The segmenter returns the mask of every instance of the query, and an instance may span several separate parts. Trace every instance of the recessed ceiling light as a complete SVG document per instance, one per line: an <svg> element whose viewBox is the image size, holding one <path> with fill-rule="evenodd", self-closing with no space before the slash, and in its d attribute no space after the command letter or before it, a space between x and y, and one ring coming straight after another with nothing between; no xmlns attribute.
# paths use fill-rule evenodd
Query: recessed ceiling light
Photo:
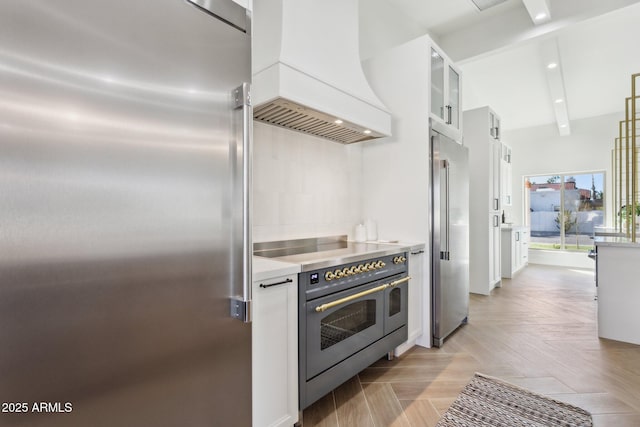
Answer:
<svg viewBox="0 0 640 427"><path fill-rule="evenodd" d="M568 126L565 124L560 125L561 128L565 128Z"/></svg>
<svg viewBox="0 0 640 427"><path fill-rule="evenodd" d="M563 102L563 99L559 98L560 99L556 99L555 102L555 103L559 103L558 104Z"/></svg>
<svg viewBox="0 0 640 427"><path fill-rule="evenodd" d="M542 20L546 18L547 16L547 14L545 13L538 13L535 17L534 19L537 20Z"/></svg>
<svg viewBox="0 0 640 427"><path fill-rule="evenodd" d="M553 69L557 67L558 65L557 63L553 62L551 64L550 62L547 66L548 69Z"/></svg>
<svg viewBox="0 0 640 427"><path fill-rule="evenodd" d="M362 131L366 134L371 134L371 130L366 129L367 130Z"/></svg>
<svg viewBox="0 0 640 427"><path fill-rule="evenodd" d="M334 123L339 125L343 123L343 121L339 119L336 119L334 122Z"/></svg>

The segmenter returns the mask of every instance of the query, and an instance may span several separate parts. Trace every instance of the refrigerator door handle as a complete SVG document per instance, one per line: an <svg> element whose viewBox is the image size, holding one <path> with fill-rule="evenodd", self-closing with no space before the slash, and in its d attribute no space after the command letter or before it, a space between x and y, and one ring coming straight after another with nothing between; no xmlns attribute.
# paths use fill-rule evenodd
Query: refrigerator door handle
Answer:
<svg viewBox="0 0 640 427"><path fill-rule="evenodd" d="M445 250L441 252L440 258L443 260L450 260L450 165L449 161L445 159L441 161L442 168L445 173L445 187L444 191L445 199L445 236L444 240L445 246Z"/></svg>
<svg viewBox="0 0 640 427"><path fill-rule="evenodd" d="M251 277L253 252L252 247L250 198L252 190L252 131L253 115L250 92L250 84L245 82L233 91L235 109L242 109L242 187L243 191L242 202L242 295L231 299L231 316L247 323L251 323L251 303L252 297L251 293L252 283Z"/></svg>

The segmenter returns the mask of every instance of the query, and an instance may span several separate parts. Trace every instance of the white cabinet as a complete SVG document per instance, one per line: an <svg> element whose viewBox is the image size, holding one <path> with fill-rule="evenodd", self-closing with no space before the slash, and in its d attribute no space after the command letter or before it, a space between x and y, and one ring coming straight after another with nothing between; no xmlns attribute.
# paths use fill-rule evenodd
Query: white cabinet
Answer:
<svg viewBox="0 0 640 427"><path fill-rule="evenodd" d="M626 243L620 239L610 239L614 242L607 242L608 238L602 237L596 237L597 293L598 337L640 345L640 310L638 310L638 301L640 301L640 287L637 283L638 267L640 263L640 246L630 242Z"/></svg>
<svg viewBox="0 0 640 427"><path fill-rule="evenodd" d="M252 308L253 312L252 325L252 373L253 427L291 426L298 422L298 324L297 275L293 274L254 282L252 287L253 299Z"/></svg>
<svg viewBox="0 0 640 427"><path fill-rule="evenodd" d="M502 235L501 239L502 249L502 277L511 279L514 275L528 264L529 228L522 226L515 226L513 227L506 227L502 228Z"/></svg>
<svg viewBox="0 0 640 427"><path fill-rule="evenodd" d="M424 272L425 251L420 247L413 247L409 253L409 271L408 273L411 278L408 285L408 340L396 348L395 355L399 356L415 345L417 340L423 333L423 327L424 321L423 317L424 291L425 293L423 276Z"/></svg>
<svg viewBox="0 0 640 427"><path fill-rule="evenodd" d="M512 197L513 193L512 184L512 164L511 147L503 143L502 144L501 169L500 173L501 175L501 186L502 204L505 206L512 206Z"/></svg>
<svg viewBox="0 0 640 427"><path fill-rule="evenodd" d="M430 70L431 95L430 112L433 118L447 125L454 131L456 135L460 135L462 130L461 97L461 78L460 70L454 66L452 62L435 44L431 43L430 52L430 59L431 63Z"/></svg>
<svg viewBox="0 0 640 427"><path fill-rule="evenodd" d="M464 144L469 150L469 171L470 219L469 223L470 235L470 292L480 294L489 295L493 288L500 285L501 277L501 247L500 230L501 214L500 177L501 145L494 135L499 135L499 123L498 117L488 106L464 112Z"/></svg>
<svg viewBox="0 0 640 427"><path fill-rule="evenodd" d="M489 214L490 220L490 225L489 240L488 244L489 248L488 256L489 270L489 288L497 287L501 286L502 271L501 270L501 253L502 249L501 240L501 229L500 227L501 219L497 212L493 211Z"/></svg>

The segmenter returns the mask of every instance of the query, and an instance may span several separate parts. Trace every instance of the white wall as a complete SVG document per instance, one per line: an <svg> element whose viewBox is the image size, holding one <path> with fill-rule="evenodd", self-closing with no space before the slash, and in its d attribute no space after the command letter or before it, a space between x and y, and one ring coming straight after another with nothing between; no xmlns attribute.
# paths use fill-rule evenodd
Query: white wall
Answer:
<svg viewBox="0 0 640 427"><path fill-rule="evenodd" d="M345 145L254 121L253 216L253 240L257 242L283 239L329 235L351 234L355 224L363 221L361 213L362 202L358 196L362 187L362 145Z"/></svg>
<svg viewBox="0 0 640 427"><path fill-rule="evenodd" d="M360 20L359 27L360 49L360 56L362 60L368 59L378 53L418 37L428 32L410 17L403 14L387 0L360 0L359 5L359 10Z"/></svg>

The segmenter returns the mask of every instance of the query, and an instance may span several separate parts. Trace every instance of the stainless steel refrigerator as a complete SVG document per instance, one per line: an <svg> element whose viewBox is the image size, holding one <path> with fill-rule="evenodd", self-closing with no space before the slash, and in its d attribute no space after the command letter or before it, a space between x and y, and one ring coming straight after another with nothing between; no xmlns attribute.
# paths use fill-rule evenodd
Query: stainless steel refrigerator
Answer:
<svg viewBox="0 0 640 427"><path fill-rule="evenodd" d="M202 0L202 7L182 0L114 0L101 2L81 0L3 0L0 4L0 402L4 402L0 418L1 426L251 426L251 325L244 318L250 287L249 205L251 122L248 88L250 77L250 14L231 0Z"/></svg>
<svg viewBox="0 0 640 427"><path fill-rule="evenodd" d="M446 136L446 129L432 121L430 134L431 150L431 199L432 213L431 217L432 257L431 279L432 299L432 346L441 347L446 337L461 325L467 323L469 302L469 194L468 149L459 142Z"/></svg>

